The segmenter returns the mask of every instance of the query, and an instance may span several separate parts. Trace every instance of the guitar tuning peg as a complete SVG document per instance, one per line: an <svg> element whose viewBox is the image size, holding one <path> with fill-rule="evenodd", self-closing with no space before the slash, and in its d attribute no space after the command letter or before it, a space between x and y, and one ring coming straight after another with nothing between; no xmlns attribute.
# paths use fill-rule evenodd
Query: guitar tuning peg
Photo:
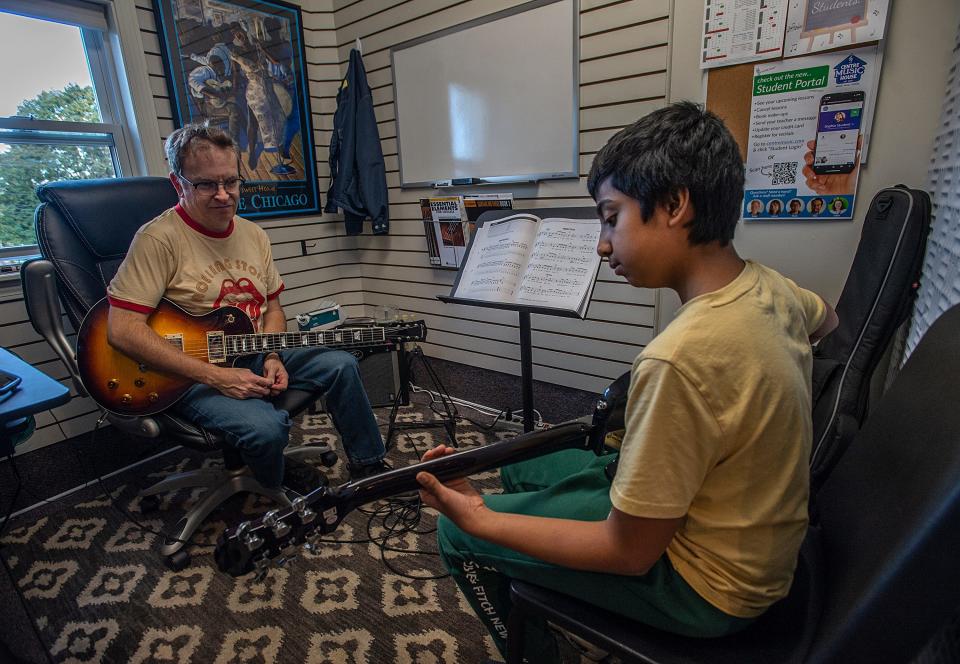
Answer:
<svg viewBox="0 0 960 664"><path fill-rule="evenodd" d="M254 551L262 546L264 542L264 539L253 533L249 533L244 536L242 541L249 551Z"/></svg>
<svg viewBox="0 0 960 664"><path fill-rule="evenodd" d="M292 502L292 506L296 512L302 524L308 524L313 521L316 516L315 512L307 506L306 500L302 497L298 497Z"/></svg>
<svg viewBox="0 0 960 664"><path fill-rule="evenodd" d="M269 527L277 538L285 537L290 531L290 526L278 518L279 514L279 510L271 510L264 515L263 522L267 527Z"/></svg>
<svg viewBox="0 0 960 664"><path fill-rule="evenodd" d="M319 554L321 547L319 544L320 533L312 529L305 537L305 542L303 545L303 550L312 554Z"/></svg>
<svg viewBox="0 0 960 664"><path fill-rule="evenodd" d="M284 556L280 557L275 560L275 566L280 567L284 566L289 562L297 557L297 553L291 553Z"/></svg>
<svg viewBox="0 0 960 664"><path fill-rule="evenodd" d="M265 557L261 557L255 561L254 565L255 565L256 572L253 580L256 583L261 583L266 577L271 566L271 561Z"/></svg>

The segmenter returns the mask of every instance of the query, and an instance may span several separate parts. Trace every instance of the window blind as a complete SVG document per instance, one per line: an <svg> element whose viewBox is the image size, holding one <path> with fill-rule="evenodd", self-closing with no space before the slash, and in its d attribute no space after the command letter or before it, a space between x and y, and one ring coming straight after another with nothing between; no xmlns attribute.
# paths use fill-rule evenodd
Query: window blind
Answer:
<svg viewBox="0 0 960 664"><path fill-rule="evenodd" d="M104 31L108 30L108 24L105 4L83 0L0 0L0 11L7 12L27 17L49 20L56 22Z"/></svg>

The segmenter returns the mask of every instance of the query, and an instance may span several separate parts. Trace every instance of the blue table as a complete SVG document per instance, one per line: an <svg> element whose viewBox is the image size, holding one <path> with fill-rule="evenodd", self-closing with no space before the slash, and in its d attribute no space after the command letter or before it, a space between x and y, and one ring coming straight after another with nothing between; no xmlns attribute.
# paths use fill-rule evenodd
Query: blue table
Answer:
<svg viewBox="0 0 960 664"><path fill-rule="evenodd" d="M0 369L21 377L22 381L10 397L0 399L0 455L6 456L13 453L13 441L16 435L24 431L29 424L29 416L42 411L64 404L70 400L70 393L68 388L22 360L4 348L0 348Z"/></svg>

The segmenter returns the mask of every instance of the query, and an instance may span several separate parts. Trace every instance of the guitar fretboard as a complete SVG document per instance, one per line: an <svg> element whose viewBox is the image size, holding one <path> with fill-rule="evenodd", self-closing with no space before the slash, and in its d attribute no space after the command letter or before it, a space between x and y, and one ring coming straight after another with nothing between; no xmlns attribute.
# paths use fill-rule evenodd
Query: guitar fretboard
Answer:
<svg viewBox="0 0 960 664"><path fill-rule="evenodd" d="M369 327L345 328L327 330L275 333L265 333L241 335L222 335L218 338L213 332L208 337L208 353L212 358L222 354L229 355L238 355L278 351L295 348L319 346L325 346L343 349L366 347L384 344L386 340L385 328L377 326Z"/></svg>

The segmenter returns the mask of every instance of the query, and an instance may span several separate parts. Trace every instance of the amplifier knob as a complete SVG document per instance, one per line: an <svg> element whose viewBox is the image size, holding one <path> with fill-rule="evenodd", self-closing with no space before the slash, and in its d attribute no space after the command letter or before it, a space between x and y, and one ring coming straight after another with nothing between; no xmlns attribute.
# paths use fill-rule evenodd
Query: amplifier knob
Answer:
<svg viewBox="0 0 960 664"><path fill-rule="evenodd" d="M145 381L141 378L137 378L134 382L135 386L139 387L143 387L145 385Z"/></svg>
<svg viewBox="0 0 960 664"><path fill-rule="evenodd" d="M121 398L121 403L126 404L128 404L132 402L132 396L129 394L123 394Z"/></svg>
<svg viewBox="0 0 960 664"><path fill-rule="evenodd" d="M159 397L158 393L154 392L150 392L148 396L148 401L152 403L158 401Z"/></svg>
<svg viewBox="0 0 960 664"><path fill-rule="evenodd" d="M111 379L106 382L108 383L107 384L108 388L112 390L117 388L120 382L116 379Z"/></svg>

